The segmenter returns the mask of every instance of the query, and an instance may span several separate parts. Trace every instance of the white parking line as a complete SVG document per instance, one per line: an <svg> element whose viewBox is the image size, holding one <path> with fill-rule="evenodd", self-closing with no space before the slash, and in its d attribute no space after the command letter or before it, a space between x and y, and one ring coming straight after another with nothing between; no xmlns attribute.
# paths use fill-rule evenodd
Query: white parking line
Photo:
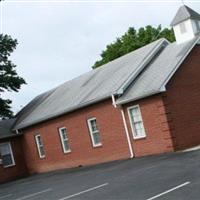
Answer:
<svg viewBox="0 0 200 200"><path fill-rule="evenodd" d="M17 199L15 200L22 200L27 199L40 194L51 191L53 190L50 188L49 188L35 193L33 193L29 195L24 196Z"/></svg>
<svg viewBox="0 0 200 200"><path fill-rule="evenodd" d="M0 199L7 198L13 195L11 194L6 194L8 195L0 196Z"/></svg>
<svg viewBox="0 0 200 200"><path fill-rule="evenodd" d="M104 184L94 187L88 189L74 194L64 197L58 200L64 200L69 199L82 194L88 192L98 189L105 186L109 184L110 183L104 183Z"/></svg>
<svg viewBox="0 0 200 200"><path fill-rule="evenodd" d="M182 184L168 190L164 192L150 198L146 199L147 200L152 200L164 195L173 191L180 188L185 186L189 184L190 184L190 182L186 182Z"/></svg>

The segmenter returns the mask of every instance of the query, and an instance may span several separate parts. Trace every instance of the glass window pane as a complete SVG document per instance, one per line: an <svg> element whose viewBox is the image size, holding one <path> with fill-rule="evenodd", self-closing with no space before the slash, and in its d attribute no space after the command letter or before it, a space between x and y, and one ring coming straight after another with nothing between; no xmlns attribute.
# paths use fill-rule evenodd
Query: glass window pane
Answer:
<svg viewBox="0 0 200 200"><path fill-rule="evenodd" d="M131 123L132 125L133 131L133 135L137 137L141 137L145 136L145 133L143 125L142 117L138 106L133 108L132 108L129 110Z"/></svg>
<svg viewBox="0 0 200 200"><path fill-rule="evenodd" d="M142 134L142 130L141 129L137 129L136 132L136 136L141 136Z"/></svg>
<svg viewBox="0 0 200 200"><path fill-rule="evenodd" d="M136 122L141 121L141 116L140 115L136 115L133 117L133 121Z"/></svg>
<svg viewBox="0 0 200 200"><path fill-rule="evenodd" d="M15 164L13 162L12 153L10 148L10 144L8 143L4 143L6 144L0 144L0 154L2 158L3 164L3 166L6 166L4 167Z"/></svg>
<svg viewBox="0 0 200 200"><path fill-rule="evenodd" d="M90 121L92 131L94 131L98 130L97 127L96 119Z"/></svg>
<svg viewBox="0 0 200 200"><path fill-rule="evenodd" d="M39 146L40 145L42 145L42 141L41 136L38 136L37 138Z"/></svg>
<svg viewBox="0 0 200 200"><path fill-rule="evenodd" d="M139 110L138 107L134 107L136 108L132 108L132 113L134 116L139 114Z"/></svg>
<svg viewBox="0 0 200 200"><path fill-rule="evenodd" d="M38 151L40 158L44 157L45 155L44 147L43 144L42 137L39 135L38 135L35 137L38 150Z"/></svg>
<svg viewBox="0 0 200 200"><path fill-rule="evenodd" d="M135 129L141 129L142 127L142 122L136 122L135 125Z"/></svg>
<svg viewBox="0 0 200 200"><path fill-rule="evenodd" d="M40 152L41 156L44 156L45 155L44 148L43 146L40 146Z"/></svg>
<svg viewBox="0 0 200 200"><path fill-rule="evenodd" d="M66 133L66 129L64 128L62 128L60 129L62 134L65 134Z"/></svg>
<svg viewBox="0 0 200 200"><path fill-rule="evenodd" d="M65 129L63 133L62 131L62 136L63 140L67 139L67 135Z"/></svg>
<svg viewBox="0 0 200 200"><path fill-rule="evenodd" d="M134 122L134 116L132 112L130 110L131 121Z"/></svg>
<svg viewBox="0 0 200 200"><path fill-rule="evenodd" d="M95 146L96 144L100 144L101 143L100 136L99 132L95 132L94 134L93 132L93 138Z"/></svg>
<svg viewBox="0 0 200 200"><path fill-rule="evenodd" d="M63 141L65 151L69 151L70 149L68 141Z"/></svg>
<svg viewBox="0 0 200 200"><path fill-rule="evenodd" d="M89 119L88 122L90 134L92 141L93 146L95 146L101 144L101 140L100 135L98 128L97 122L95 118L93 119Z"/></svg>
<svg viewBox="0 0 200 200"><path fill-rule="evenodd" d="M143 136L144 135L144 131L142 122L139 122L135 123L135 131L137 136Z"/></svg>
<svg viewBox="0 0 200 200"><path fill-rule="evenodd" d="M3 155L2 157L3 165L6 166L14 164L13 163L11 154L6 154L8 155Z"/></svg>
<svg viewBox="0 0 200 200"><path fill-rule="evenodd" d="M59 129L60 135L60 137L62 145L63 151L64 153L70 150L70 147L68 141L67 132L66 128L61 128Z"/></svg>
<svg viewBox="0 0 200 200"><path fill-rule="evenodd" d="M135 108L130 109L130 113L132 121L134 122L138 121L142 121L141 118L140 111L139 113L139 108L137 107Z"/></svg>

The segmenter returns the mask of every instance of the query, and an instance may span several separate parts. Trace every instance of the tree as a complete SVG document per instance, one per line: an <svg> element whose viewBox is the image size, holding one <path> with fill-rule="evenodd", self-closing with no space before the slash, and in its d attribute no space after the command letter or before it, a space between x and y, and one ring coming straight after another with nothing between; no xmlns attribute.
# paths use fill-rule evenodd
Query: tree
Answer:
<svg viewBox="0 0 200 200"><path fill-rule="evenodd" d="M171 42L175 41L175 37L172 29L164 28L163 30L160 24L157 28L156 26L156 28L149 25L148 26L139 28L137 32L134 27L130 27L126 33L119 38L116 39L116 41L106 46L106 48L101 54L101 59L95 62L95 63L92 68L94 69L115 59L128 53L148 44L156 40L161 38L165 38Z"/></svg>
<svg viewBox="0 0 200 200"><path fill-rule="evenodd" d="M16 39L12 39L10 36L6 35L0 34L0 118L9 118L13 116L13 112L11 110L11 105L12 101L9 99L4 99L2 98L2 94L7 91L9 92L13 91L18 92L21 86L21 85L26 84L25 80L19 76L18 75L16 71L16 65L12 63L9 59L9 57L16 47L17 45L17 41Z"/></svg>

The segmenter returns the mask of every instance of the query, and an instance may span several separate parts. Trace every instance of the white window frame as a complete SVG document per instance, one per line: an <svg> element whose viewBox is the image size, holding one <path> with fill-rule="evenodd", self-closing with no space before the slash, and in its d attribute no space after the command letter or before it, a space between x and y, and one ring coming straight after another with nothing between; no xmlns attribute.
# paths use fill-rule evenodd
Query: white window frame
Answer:
<svg viewBox="0 0 200 200"><path fill-rule="evenodd" d="M87 121L90 134L90 135L92 142L93 147L97 147L102 146L102 142L101 142L97 144L95 144L93 134L97 132L100 134L100 131L99 130L95 131L92 131L91 121L96 120L97 121L95 117L91 118L90 117Z"/></svg>
<svg viewBox="0 0 200 200"><path fill-rule="evenodd" d="M42 138L40 134L36 134L38 135L35 135L35 139L36 143L39 156L42 160L42 158L45 158L46 154L45 156L45 151L44 147L43 140L42 141L42 146L44 150L44 155L41 154L40 147L41 145L39 145L38 137L41 137L41 140Z"/></svg>
<svg viewBox="0 0 200 200"><path fill-rule="evenodd" d="M10 142L3 142L5 143L0 143L0 146L3 145L7 144L9 146L10 154L11 154L12 164L8 165L5 166L4 164L3 167L6 168L11 167L16 165L13 153L12 149L11 144Z"/></svg>
<svg viewBox="0 0 200 200"><path fill-rule="evenodd" d="M70 153L71 152L70 145L68 150L65 149L65 147L64 142L67 141L69 145L69 139L67 133L67 131L66 127L62 127L60 128L59 129L59 133L62 146L63 152L66 153ZM66 131L66 139L64 139L62 134L62 130L66 130L65 133Z"/></svg>
<svg viewBox="0 0 200 200"><path fill-rule="evenodd" d="M144 124L141 112L140 107L139 105L135 105L127 108L129 119L129 120L131 127L132 134L134 139L139 139L146 138L146 132L144 126ZM136 135L135 130L134 123L136 123L132 121L131 114L131 109L135 109L133 108L138 108L141 119L142 124L144 132L144 135L138 136Z"/></svg>

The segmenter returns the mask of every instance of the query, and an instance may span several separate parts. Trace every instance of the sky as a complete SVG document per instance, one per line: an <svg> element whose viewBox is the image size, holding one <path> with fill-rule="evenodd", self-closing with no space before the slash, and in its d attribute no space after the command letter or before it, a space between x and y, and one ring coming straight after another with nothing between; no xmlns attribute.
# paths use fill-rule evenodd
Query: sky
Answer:
<svg viewBox="0 0 200 200"><path fill-rule="evenodd" d="M3 97L12 99L13 103L12 108L14 112L18 111L37 95L55 87L62 83L89 71L96 60L100 59L100 52L109 44L126 32L128 28L133 26L137 28L148 25L158 26L160 24L164 27L168 27L178 9L182 4L181 0L142 1L108 1L87 1L83 0L75 1L43 0L5 0L1 2L0 18L2 33L10 35L18 40L18 47L12 55L11 59L17 66L17 71L19 75L26 79L27 84L23 86L18 93L13 92L4 94ZM200 13L200 0L194 1L184 1L188 6Z"/></svg>

